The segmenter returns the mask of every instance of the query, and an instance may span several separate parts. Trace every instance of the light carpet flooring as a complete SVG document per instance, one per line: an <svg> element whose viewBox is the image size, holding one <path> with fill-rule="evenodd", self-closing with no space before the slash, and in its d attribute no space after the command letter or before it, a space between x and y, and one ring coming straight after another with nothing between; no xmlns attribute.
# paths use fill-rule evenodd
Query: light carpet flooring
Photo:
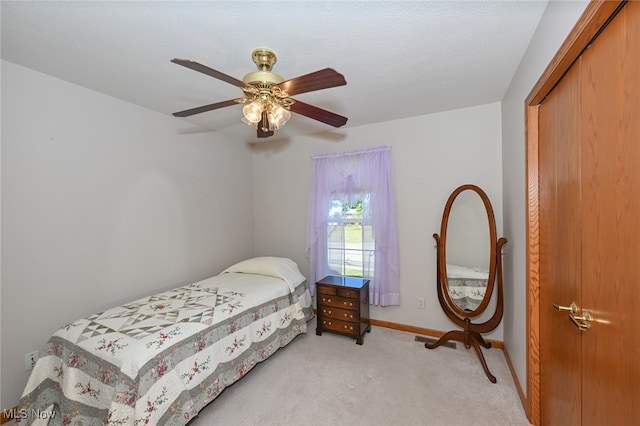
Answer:
<svg viewBox="0 0 640 426"><path fill-rule="evenodd" d="M315 336L315 319L308 323L308 333L297 337L287 346L278 350L271 358L257 365L240 381L229 387L200 413L188 426L222 425L227 426L260 425L368 425L454 425L529 425L503 353L500 349L483 349L490 370L497 378L497 384L489 383L473 348L467 349L458 341L456 349L445 347L429 350L422 343L415 341L415 334L375 326L365 336L363 346L356 345L354 339L330 333Z"/></svg>

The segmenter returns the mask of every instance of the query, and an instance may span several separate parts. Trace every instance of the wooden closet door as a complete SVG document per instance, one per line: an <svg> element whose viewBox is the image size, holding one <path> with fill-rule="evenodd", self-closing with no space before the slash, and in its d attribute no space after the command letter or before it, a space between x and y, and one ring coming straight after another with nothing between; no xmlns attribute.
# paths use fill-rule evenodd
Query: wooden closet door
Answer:
<svg viewBox="0 0 640 426"><path fill-rule="evenodd" d="M545 100L539 111L539 134L542 141L539 152L540 160L540 273L543 286L540 296L540 328L541 424L546 425L579 425L581 421L580 402L581 380L581 334L568 319L568 313L554 310L553 303L568 306L573 302L580 303L580 247L581 241L580 170L580 68L576 63Z"/></svg>
<svg viewBox="0 0 640 426"><path fill-rule="evenodd" d="M591 312L595 320L591 330L582 333L582 399L583 424L601 425L606 424L626 425L637 424L640 418L640 339L635 321L640 308L640 2L629 2L582 56L582 134L583 144L581 160L582 190L582 308Z"/></svg>
<svg viewBox="0 0 640 426"><path fill-rule="evenodd" d="M633 425L640 420L640 339L634 319L640 305L640 2L629 2L573 65L539 108L540 273L540 422L544 425ZM580 331L564 312L555 311L553 303L568 306L574 300L581 314L587 311L593 316L591 329Z"/></svg>

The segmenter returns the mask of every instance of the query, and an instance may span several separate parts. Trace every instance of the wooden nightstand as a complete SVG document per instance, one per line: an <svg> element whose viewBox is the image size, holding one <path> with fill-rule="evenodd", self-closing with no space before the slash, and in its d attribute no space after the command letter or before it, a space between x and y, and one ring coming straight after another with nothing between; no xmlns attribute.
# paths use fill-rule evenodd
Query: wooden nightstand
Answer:
<svg viewBox="0 0 640 426"><path fill-rule="evenodd" d="M317 299L317 323L316 334L320 336L324 331L342 334L355 338L357 344L362 345L364 333L371 330L369 311L369 280L355 277L335 276L329 275L316 283Z"/></svg>

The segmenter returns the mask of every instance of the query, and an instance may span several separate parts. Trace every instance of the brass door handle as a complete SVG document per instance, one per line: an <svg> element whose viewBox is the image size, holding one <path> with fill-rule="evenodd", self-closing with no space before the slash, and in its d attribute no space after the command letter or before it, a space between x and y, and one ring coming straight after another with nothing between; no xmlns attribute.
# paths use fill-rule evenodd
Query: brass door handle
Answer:
<svg viewBox="0 0 640 426"><path fill-rule="evenodd" d="M573 313L570 313L569 316L572 321L581 331L585 331L590 329L591 325L592 317L588 311L584 311L583 315L577 315Z"/></svg>
<svg viewBox="0 0 640 426"><path fill-rule="evenodd" d="M569 311L569 317L574 324L582 331L590 330L591 326L591 323L593 319L589 312L585 310L582 315L578 315L578 308L574 301L568 306L562 306L556 303L552 304L554 308L559 311Z"/></svg>
<svg viewBox="0 0 640 426"><path fill-rule="evenodd" d="M566 306L562 306L556 303L553 304L553 306L556 310L561 311L569 311L573 314L577 313L578 309L577 305L573 301L568 307Z"/></svg>

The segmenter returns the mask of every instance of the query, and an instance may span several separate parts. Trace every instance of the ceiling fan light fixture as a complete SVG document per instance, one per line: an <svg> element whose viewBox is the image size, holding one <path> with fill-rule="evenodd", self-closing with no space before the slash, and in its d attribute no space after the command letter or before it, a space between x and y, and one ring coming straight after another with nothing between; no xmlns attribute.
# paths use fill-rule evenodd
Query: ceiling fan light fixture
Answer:
<svg viewBox="0 0 640 426"><path fill-rule="evenodd" d="M267 112L269 116L269 121L272 125L273 129L276 130L283 126L287 123L291 116L291 112L277 104L271 104Z"/></svg>
<svg viewBox="0 0 640 426"><path fill-rule="evenodd" d="M264 101L261 99L257 99L247 104L243 108L243 116L241 121L250 126L255 128L259 126L265 131L275 131L282 127L287 123L291 116L291 112L284 107L273 101Z"/></svg>
<svg viewBox="0 0 640 426"><path fill-rule="evenodd" d="M262 114L264 107L263 102L259 99L257 99L252 102L247 104L243 108L243 119L242 121L250 125L253 125L259 122L262 118Z"/></svg>

